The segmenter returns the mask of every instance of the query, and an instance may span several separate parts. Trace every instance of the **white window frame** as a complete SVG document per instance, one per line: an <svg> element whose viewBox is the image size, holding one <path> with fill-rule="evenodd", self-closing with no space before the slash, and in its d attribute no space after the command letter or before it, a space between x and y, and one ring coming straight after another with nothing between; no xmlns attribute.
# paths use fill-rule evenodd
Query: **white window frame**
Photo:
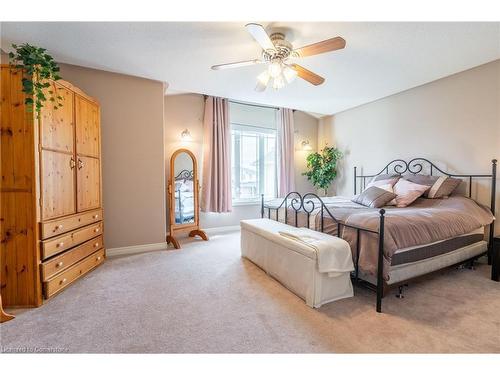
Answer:
<svg viewBox="0 0 500 375"><path fill-rule="evenodd" d="M265 181L264 176L265 170L264 165L265 161L264 154L264 139L263 134L274 134L275 136L274 181L274 191L273 196L265 196L266 199L271 198L276 198L278 194L277 166L278 162L277 157L277 143L278 137L277 130L269 127L255 125L241 124L233 122L230 123L231 131L231 147L233 147L233 129L248 132L252 132L258 134L258 150L259 154L257 159L258 163L258 192L256 198L248 199L235 198L233 195L232 202L233 206L254 205L260 202L262 192L265 190L264 185ZM233 152L235 157L234 164L236 165L240 165L239 160L239 154L240 150L239 148ZM231 168L231 173L233 173L233 168ZM231 175L231 180L234 178Z"/></svg>

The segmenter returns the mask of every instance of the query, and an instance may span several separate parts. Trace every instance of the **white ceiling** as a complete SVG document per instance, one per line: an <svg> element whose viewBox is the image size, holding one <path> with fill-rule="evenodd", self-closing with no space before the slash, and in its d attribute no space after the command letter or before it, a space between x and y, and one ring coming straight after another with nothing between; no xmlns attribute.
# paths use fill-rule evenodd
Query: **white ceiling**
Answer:
<svg viewBox="0 0 500 375"><path fill-rule="evenodd" d="M267 29L286 28L288 40L298 47L336 36L342 36L348 43L344 50L301 59L299 64L327 78L322 86L315 87L299 79L279 91L268 90L262 94L254 91L256 76L263 70L263 66L252 66L231 70L211 71L210 65L260 57L260 48L244 28L244 23L205 22L167 23L51 23L47 22L5 23L1 25L2 48L13 43L29 42L46 48L58 61L73 64L143 77L168 82L168 92L192 92L220 96L242 101L287 107L322 114L331 114L375 100L500 58L500 23L262 23Z"/></svg>

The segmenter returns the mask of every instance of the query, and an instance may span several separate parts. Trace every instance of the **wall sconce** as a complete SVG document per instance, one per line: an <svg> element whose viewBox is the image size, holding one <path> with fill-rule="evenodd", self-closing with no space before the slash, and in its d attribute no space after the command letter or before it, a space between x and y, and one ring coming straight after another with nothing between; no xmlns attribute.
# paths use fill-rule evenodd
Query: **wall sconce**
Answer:
<svg viewBox="0 0 500 375"><path fill-rule="evenodd" d="M187 128L181 132L181 140L184 141L192 141L192 137L190 132Z"/></svg>
<svg viewBox="0 0 500 375"><path fill-rule="evenodd" d="M309 151L313 150L312 149L311 144L310 146L309 140L305 140L301 142L302 150Z"/></svg>

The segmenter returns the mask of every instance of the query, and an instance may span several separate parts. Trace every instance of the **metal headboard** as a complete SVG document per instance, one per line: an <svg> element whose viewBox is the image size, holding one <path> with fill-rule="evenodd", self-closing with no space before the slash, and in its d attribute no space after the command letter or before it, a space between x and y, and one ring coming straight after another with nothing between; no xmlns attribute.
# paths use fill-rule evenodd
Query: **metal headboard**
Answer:
<svg viewBox="0 0 500 375"><path fill-rule="evenodd" d="M183 179L192 180L193 178L193 170L182 170L174 179L175 181Z"/></svg>
<svg viewBox="0 0 500 375"><path fill-rule="evenodd" d="M435 164L427 159L423 158L415 158L407 162L401 159L396 159L390 162L378 173L370 175L358 175L356 165L354 168L354 194L357 194L358 184L361 192L366 186L367 180L382 174L392 174L403 175L404 173L415 174L420 174L423 170L428 170L431 176L435 175L436 171L443 175L451 177L467 179L468 181L468 197L471 198L472 194L472 180L478 178L492 178L492 203L494 209L494 202L496 179L496 169L497 159L492 160L492 174L455 174L444 171Z"/></svg>

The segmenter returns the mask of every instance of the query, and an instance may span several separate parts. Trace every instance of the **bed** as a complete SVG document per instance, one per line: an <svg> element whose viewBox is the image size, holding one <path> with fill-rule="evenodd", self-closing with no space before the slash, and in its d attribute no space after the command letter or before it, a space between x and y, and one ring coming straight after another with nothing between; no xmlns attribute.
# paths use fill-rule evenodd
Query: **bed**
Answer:
<svg viewBox="0 0 500 375"><path fill-rule="evenodd" d="M191 170L182 170L175 178L174 196L175 200L175 224L194 223L194 218L195 208L194 204L193 171Z"/></svg>
<svg viewBox="0 0 500 375"><path fill-rule="evenodd" d="M262 197L261 216L299 227L305 227L345 239L351 247L355 269L352 276L355 281L377 291L376 311L382 312L382 299L389 289L399 287L416 278L450 266L474 261L481 256L488 255L489 263L492 251L494 224L496 169L496 160L492 161L492 174L460 175L445 172L429 160L422 158L415 158L408 162L399 159L389 162L379 173L367 175L357 173L357 168L354 169L354 194L364 189L368 181L382 174L393 174L401 176L422 174L439 175L463 179L468 187L463 195L455 194L446 199L433 199L419 198L411 205L405 208L385 207L381 209L369 208L351 201L351 197L320 197L313 193L302 194L291 192L284 197L267 201ZM471 200L473 179L491 179L491 201L488 208ZM485 240L485 233L489 231L489 241Z"/></svg>

